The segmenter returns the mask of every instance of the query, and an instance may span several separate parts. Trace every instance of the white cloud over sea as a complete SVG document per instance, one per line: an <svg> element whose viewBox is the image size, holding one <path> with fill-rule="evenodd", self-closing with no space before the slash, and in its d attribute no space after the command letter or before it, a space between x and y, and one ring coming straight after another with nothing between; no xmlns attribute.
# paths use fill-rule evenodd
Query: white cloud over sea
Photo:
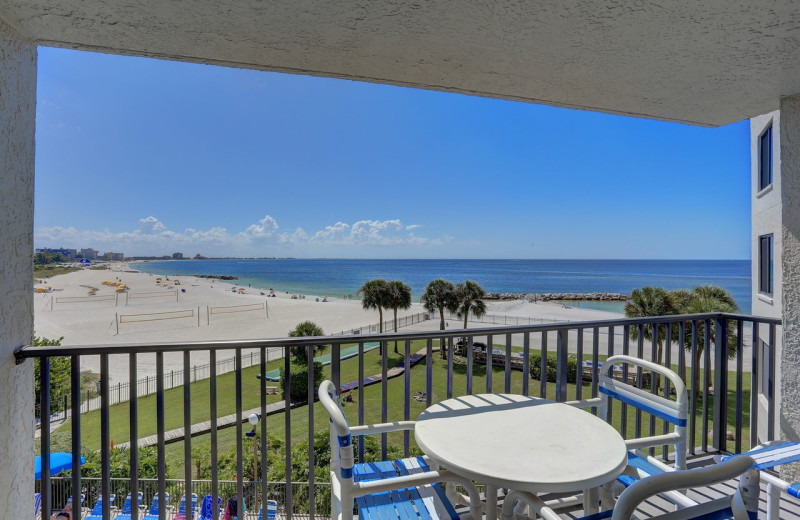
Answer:
<svg viewBox="0 0 800 520"><path fill-rule="evenodd" d="M275 256L343 254L348 251L357 256L359 249L374 249L412 246L438 248L453 240L453 236L429 237L419 236L413 232L423 226L418 224L406 225L398 219L384 220L362 220L350 223L340 221L311 232L298 227L290 231L283 231L274 217L267 215L240 231L232 231L218 225L205 230L187 228L182 231L174 231L153 215L140 219L136 228L131 231L113 232L109 230L80 230L73 227L40 227L35 230L34 241L37 247L95 248L101 252L110 251L122 252L130 256L160 256L179 251L188 257L199 253L205 256Z"/></svg>

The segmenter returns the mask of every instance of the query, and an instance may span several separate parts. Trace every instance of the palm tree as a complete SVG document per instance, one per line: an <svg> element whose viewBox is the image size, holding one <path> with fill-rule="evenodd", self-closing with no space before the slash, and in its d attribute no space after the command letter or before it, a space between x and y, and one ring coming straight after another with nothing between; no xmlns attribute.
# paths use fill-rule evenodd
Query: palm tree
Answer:
<svg viewBox="0 0 800 520"><path fill-rule="evenodd" d="M411 305L411 288L403 282L398 280L388 282L387 290L388 288L388 307L393 310L394 324L394 331L397 332L398 327L397 314L399 309L407 310ZM397 341L395 341L395 353L398 353Z"/></svg>
<svg viewBox="0 0 800 520"><path fill-rule="evenodd" d="M388 288L388 282L383 279L374 279L366 282L358 289L357 294L362 296L362 308L365 310L377 309L379 313L379 332L383 333L383 309L389 307Z"/></svg>
<svg viewBox="0 0 800 520"><path fill-rule="evenodd" d="M305 321L300 323L292 330L288 333L289 337L325 336L323 329L311 321ZM307 347L297 346L292 348L292 354L296 361L303 365L307 365ZM315 352L323 348L322 344L311 345L312 352Z"/></svg>
<svg viewBox="0 0 800 520"><path fill-rule="evenodd" d="M457 311L458 303L456 299L454 284L444 279L436 279L427 284L424 292L421 297L421 301L425 309L432 313L438 310L440 317L440 330L445 330L446 326L445 321L444 311L447 310L453 313ZM443 360L445 357L444 341L439 351Z"/></svg>
<svg viewBox="0 0 800 520"><path fill-rule="evenodd" d="M476 317L479 318L486 314L486 305L483 300L486 296L486 292L478 283L468 280L463 283L459 283L455 289L455 297L457 305L457 312L464 317L464 329L468 329L468 319L470 312Z"/></svg>
<svg viewBox="0 0 800 520"><path fill-rule="evenodd" d="M634 289L624 307L625 316L629 318L662 316L676 314L677 310L670 292L660 287L645 286L640 289ZM655 326L657 333L657 363L661 365L663 357L663 347L666 340L666 327ZM653 340L653 325L646 324L642 327L643 337L649 341ZM637 341L639 334L639 327L630 327L630 337Z"/></svg>
<svg viewBox="0 0 800 520"><path fill-rule="evenodd" d="M680 298L683 306L679 309L681 314L696 314L720 312L727 313L736 313L740 312L735 299L729 291L716 286L708 285L695 287L692 291L676 295L676 299ZM704 349L706 331L705 322L701 321L697 327L697 348L693 366L699 367ZM727 331L727 355L729 359L736 355L737 343L735 328L729 324ZM710 327L709 332L709 343L713 345L716 341L716 327ZM693 386L695 394L699 394L699 368L693 380ZM691 351L693 342L690 334L686 334L684 348Z"/></svg>

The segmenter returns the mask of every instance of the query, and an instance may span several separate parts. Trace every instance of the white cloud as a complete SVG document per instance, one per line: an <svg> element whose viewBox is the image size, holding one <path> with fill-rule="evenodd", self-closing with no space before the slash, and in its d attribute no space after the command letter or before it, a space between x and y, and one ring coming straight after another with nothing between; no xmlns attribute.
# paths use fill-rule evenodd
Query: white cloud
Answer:
<svg viewBox="0 0 800 520"><path fill-rule="evenodd" d="M370 246L416 246L437 247L453 240L451 236L434 237L430 238L416 235L409 230L418 229L421 225L404 225L399 219L381 220L361 220L351 224L340 221L310 233L299 227L291 231L279 232L278 222L271 215L266 215L257 222L248 226L242 232L231 232L222 226L215 226L205 230L187 228L182 232L172 231L156 217L150 216L140 219L136 230L129 232L79 230L72 227L43 227L36 229L35 236L36 247L93 247L103 251L121 251L130 256L159 256L178 251L190 256L197 253L209 256L280 256L296 254L340 254L344 251L351 252L351 247Z"/></svg>

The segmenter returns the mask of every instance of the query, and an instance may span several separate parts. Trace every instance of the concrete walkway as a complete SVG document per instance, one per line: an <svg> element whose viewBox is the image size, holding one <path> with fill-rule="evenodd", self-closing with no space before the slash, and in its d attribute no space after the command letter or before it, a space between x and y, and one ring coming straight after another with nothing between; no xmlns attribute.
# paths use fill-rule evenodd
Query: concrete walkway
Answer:
<svg viewBox="0 0 800 520"><path fill-rule="evenodd" d="M235 414L228 415L217 419L217 430L235 426L238 422L247 423L250 415L260 413L261 407L243 411L240 417ZM212 428L211 420L190 425L190 436L194 437L210 433ZM165 444L183 441L185 434L183 427L165 432ZM281 401L267 405L267 416L285 412L285 402ZM401 362L387 371L387 380L395 378L403 374L405 370L405 363ZM137 444L138 448L157 445L158 441L158 435L139 438ZM426 349L421 349L410 357L411 368L425 358ZM364 387L369 386L382 381L381 373L372 376L364 378ZM342 385L341 391L357 389L359 385L358 381L353 381ZM130 448L130 443L118 443L118 447ZM306 405L305 403L292 404L291 409Z"/></svg>

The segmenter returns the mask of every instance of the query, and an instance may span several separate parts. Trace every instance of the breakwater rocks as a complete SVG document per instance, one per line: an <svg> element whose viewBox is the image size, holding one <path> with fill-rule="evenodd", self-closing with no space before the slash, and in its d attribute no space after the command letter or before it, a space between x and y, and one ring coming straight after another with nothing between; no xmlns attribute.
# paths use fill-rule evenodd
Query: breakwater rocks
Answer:
<svg viewBox="0 0 800 520"><path fill-rule="evenodd" d="M530 302L558 300L569 301L576 301L580 300L589 301L624 301L628 300L629 296L621 293L488 293L485 298L487 300L513 300L524 299Z"/></svg>
<svg viewBox="0 0 800 520"><path fill-rule="evenodd" d="M199 278L215 279L222 280L238 280L238 277L234 276L224 275L218 275L198 274L191 275L191 276Z"/></svg>

